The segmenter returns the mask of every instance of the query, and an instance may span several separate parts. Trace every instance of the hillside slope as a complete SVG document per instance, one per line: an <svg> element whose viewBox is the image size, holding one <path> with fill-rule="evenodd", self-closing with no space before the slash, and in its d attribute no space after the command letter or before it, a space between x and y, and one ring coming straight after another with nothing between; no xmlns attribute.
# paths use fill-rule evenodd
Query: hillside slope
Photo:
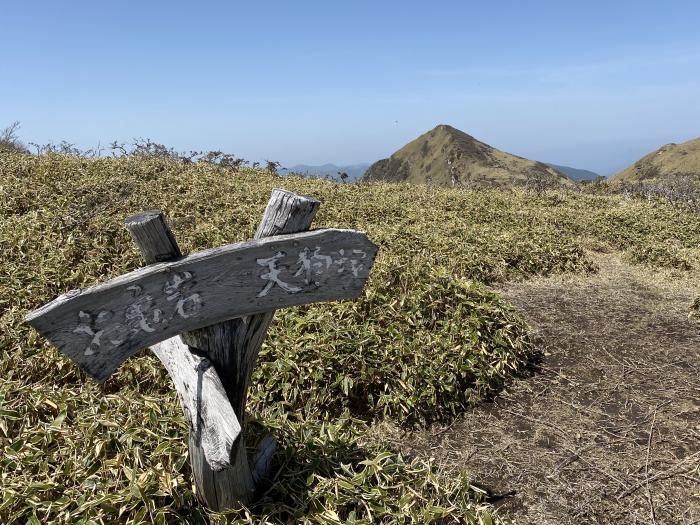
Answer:
<svg viewBox="0 0 700 525"><path fill-rule="evenodd" d="M361 180L419 183L429 183L445 186L506 186L521 185L532 179L542 180L557 185L572 185L572 181L561 173L543 163L516 156L499 150L488 145L457 129L447 125L438 125L433 129L404 146L389 157L372 164Z"/></svg>
<svg viewBox="0 0 700 525"><path fill-rule="evenodd" d="M669 143L641 158L633 164L612 176L610 180L614 182L632 182L671 177L690 176L700 179L700 137L681 144Z"/></svg>

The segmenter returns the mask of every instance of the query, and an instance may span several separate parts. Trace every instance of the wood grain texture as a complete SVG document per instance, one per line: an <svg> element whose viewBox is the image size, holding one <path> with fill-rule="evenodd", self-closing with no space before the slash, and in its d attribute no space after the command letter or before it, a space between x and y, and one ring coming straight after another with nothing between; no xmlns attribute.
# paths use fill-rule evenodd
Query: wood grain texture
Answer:
<svg viewBox="0 0 700 525"><path fill-rule="evenodd" d="M216 370L208 358L194 353L182 342L178 335L165 341L153 345L151 349L159 358L166 368L174 384L193 439L202 450L207 462L213 470L218 471L231 467L232 453L235 444L241 433L241 426L229 401L222 383Z"/></svg>
<svg viewBox="0 0 700 525"><path fill-rule="evenodd" d="M349 230L327 229L273 237L206 250L174 261L147 266L88 289L71 291L28 315L25 320L98 381L104 381L128 357L141 349L178 334L237 317L279 308L321 301L354 298L362 291L378 248L362 233Z"/></svg>
<svg viewBox="0 0 700 525"><path fill-rule="evenodd" d="M251 374L256 362L259 351L274 315L274 310L259 314L237 318L183 334L182 338L189 345L210 358L219 371L232 406L240 421L244 421L247 393ZM232 508L236 502L230 499L235 495L239 502L251 502L260 483L267 479L276 444L274 438L268 435L258 444L252 467L245 456L246 436L244 429L237 443L236 460L232 468L217 472L204 460L202 448L195 445L190 435L190 454L198 498L210 507L221 510ZM256 233L256 239L272 235L297 233L309 229L320 204L317 200L291 193L284 190L274 189Z"/></svg>
<svg viewBox="0 0 700 525"><path fill-rule="evenodd" d="M181 252L162 211L157 209L153 209L128 217L125 221L125 225L134 242L138 247L146 265L172 260L181 256Z"/></svg>
<svg viewBox="0 0 700 525"><path fill-rule="evenodd" d="M217 370L210 359L200 352L193 352L182 340L179 335L154 345L150 348L164 365L172 379L190 428L188 440L190 460L198 499L204 504L215 510L222 510L234 507L240 502L246 501L254 491L255 485L242 441L239 421L231 406ZM147 264L180 256L180 251L163 213L150 213L145 217L141 213L137 222L130 218L124 222ZM156 252L151 245L160 247Z"/></svg>
<svg viewBox="0 0 700 525"><path fill-rule="evenodd" d="M191 438L212 470L219 471L230 467L235 444L241 433L241 426L230 404L224 387L213 364L206 356L191 352L178 335L152 346L151 349L163 364L171 377L186 419L189 424ZM170 229L163 212L159 210L150 210L126 219L125 226L137 246L146 265L179 258L182 254Z"/></svg>
<svg viewBox="0 0 700 525"><path fill-rule="evenodd" d="M228 333L227 337L231 345L230 349L222 351L223 346L208 344L207 340L212 337L220 337L216 334L222 327L209 327L186 334L185 339L190 346L206 352L228 372L225 379L225 386L235 412L240 417L244 415L249 380L268 328L274 316L274 309L254 315L245 316L234 319L224 327ZM292 193L283 189L274 189L271 195L256 232L255 240L278 235L289 235L307 231L311 226L321 203L313 198ZM372 263L376 252L376 245L372 257Z"/></svg>
<svg viewBox="0 0 700 525"><path fill-rule="evenodd" d="M151 347L172 374L181 374L189 368L184 366L173 367L169 362L174 358L185 362L191 359L203 359L213 363L220 377L224 379L223 385L235 414L243 421L245 416L245 405L250 376L274 312L270 311L259 314L232 319L182 334L181 338L176 337ZM198 500L214 510L227 510L252 499L257 487L267 480L276 444L271 434L263 438L259 444L251 465L246 455L245 434L242 432L230 453L230 465L220 469L215 468L216 452L209 451L194 423L190 423L189 444L190 459ZM255 238L281 234L296 233L307 230L311 225L320 204L317 200L276 189L272 193ZM155 235L163 238L166 246L171 235L164 219L151 218L156 224ZM191 393L177 387L182 381L173 379L181 400ZM148 258L152 250L144 250L137 241L145 260L151 262ZM200 407L209 403L205 396ZM207 418L202 425L209 423ZM184 346L183 341L191 346Z"/></svg>
<svg viewBox="0 0 700 525"><path fill-rule="evenodd" d="M293 234L308 230L320 206L320 201L309 197L295 194L282 189L274 189L269 200L261 221L253 238L258 239L284 234Z"/></svg>

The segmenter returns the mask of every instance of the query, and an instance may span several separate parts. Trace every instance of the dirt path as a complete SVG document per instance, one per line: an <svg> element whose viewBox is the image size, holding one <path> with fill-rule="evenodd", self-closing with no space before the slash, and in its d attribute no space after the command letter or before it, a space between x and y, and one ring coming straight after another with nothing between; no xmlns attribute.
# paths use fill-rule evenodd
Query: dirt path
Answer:
<svg viewBox="0 0 700 525"><path fill-rule="evenodd" d="M516 382L492 402L482 404L449 427L411 436L400 436L402 448L434 456L443 466L466 467L474 476L475 482L488 488L500 512L521 525L609 523L689 524L700 523L700 326L686 319L695 293L691 279L681 280L626 265L617 255L599 256L600 273L589 277L541 279L506 285L500 291L522 310L539 335L543 356L540 370L531 377Z"/></svg>

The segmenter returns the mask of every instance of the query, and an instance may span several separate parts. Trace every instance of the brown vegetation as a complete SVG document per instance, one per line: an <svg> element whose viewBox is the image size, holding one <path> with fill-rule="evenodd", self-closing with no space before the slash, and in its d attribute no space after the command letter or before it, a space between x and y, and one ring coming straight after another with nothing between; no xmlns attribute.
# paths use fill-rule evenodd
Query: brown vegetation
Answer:
<svg viewBox="0 0 700 525"><path fill-rule="evenodd" d="M648 181L652 179L662 179L672 177L692 177L700 180L700 137L681 144L667 144L643 157L630 166L614 175L610 180L614 182L631 182Z"/></svg>
<svg viewBox="0 0 700 525"><path fill-rule="evenodd" d="M459 130L447 125L438 125L392 154L390 158L381 160L372 165L363 176L363 180L371 181L407 182L448 186L512 186L533 183L539 187L573 186L573 181L558 171L540 162L533 161L504 152L486 144Z"/></svg>

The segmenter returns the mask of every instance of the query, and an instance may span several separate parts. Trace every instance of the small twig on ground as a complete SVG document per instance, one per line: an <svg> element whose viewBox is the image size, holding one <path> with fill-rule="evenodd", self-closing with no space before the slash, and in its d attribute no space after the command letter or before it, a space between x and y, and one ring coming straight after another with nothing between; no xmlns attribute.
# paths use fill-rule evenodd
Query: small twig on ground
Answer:
<svg viewBox="0 0 700 525"><path fill-rule="evenodd" d="M622 480L580 457L576 451L562 443L561 446L571 454L578 456L579 461L585 464L603 474L623 487L627 485ZM515 411L512 411L504 408L503 411L517 416L529 421L552 428L560 432L565 438L569 434L557 426L540 419L530 417Z"/></svg>
<svg viewBox="0 0 700 525"><path fill-rule="evenodd" d="M578 461L584 464L602 474L618 484L623 487L626 485L624 481L617 477L611 474L605 470L579 456ZM576 451L565 445L562 445L562 447L572 454L576 454Z"/></svg>
<svg viewBox="0 0 700 525"><path fill-rule="evenodd" d="M647 483L653 482L657 480L664 479L674 476L676 471L683 465L690 460L700 455L700 451L699 451L677 462L671 467L659 473L633 485L620 494L617 498L618 501L623 498L631 494Z"/></svg>
<svg viewBox="0 0 700 525"><path fill-rule="evenodd" d="M457 421L457 419L456 419L450 423L445 427L433 433L432 432L430 438L434 438L443 434L451 430Z"/></svg>
<svg viewBox="0 0 700 525"><path fill-rule="evenodd" d="M652 496L649 483L649 467L650 455L653 437L654 426L656 418L657 407L654 412L650 428L647 446L645 467L646 489L646 493L647 499L649 503L652 524L656 524L656 515Z"/></svg>

